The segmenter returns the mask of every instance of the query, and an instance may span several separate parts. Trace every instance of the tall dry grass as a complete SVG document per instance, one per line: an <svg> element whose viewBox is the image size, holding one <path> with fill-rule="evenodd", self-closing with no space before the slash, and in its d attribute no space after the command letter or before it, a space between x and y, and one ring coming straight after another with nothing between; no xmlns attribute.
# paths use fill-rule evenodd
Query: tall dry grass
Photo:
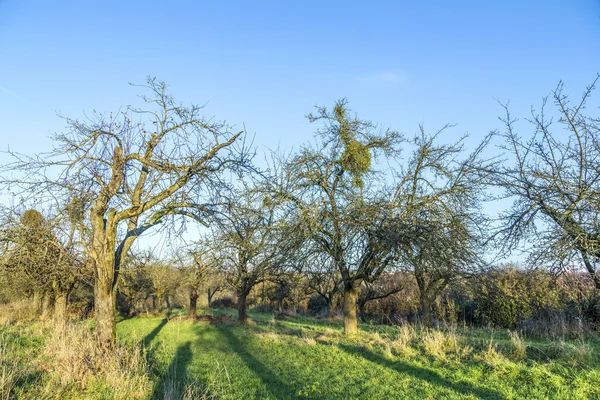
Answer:
<svg viewBox="0 0 600 400"><path fill-rule="evenodd" d="M47 362L41 367L49 373L49 380L43 392L50 394L60 393L74 389L81 391L92 390L96 388L103 388L110 392L110 398L117 399L147 399L151 396L153 385L149 372L147 359L141 346L117 344L113 351L106 351L99 346L90 329L82 324L71 324L61 331L54 331L48 341L45 352Z"/></svg>
<svg viewBox="0 0 600 400"><path fill-rule="evenodd" d="M34 304L29 300L20 300L9 303L0 305L0 328L10 325L13 325L19 322L28 322L33 321L38 318L38 311Z"/></svg>
<svg viewBox="0 0 600 400"><path fill-rule="evenodd" d="M17 380L19 371L15 364L9 357L8 351L9 352L7 340L4 335L0 335L0 400L9 400L14 388L16 380Z"/></svg>

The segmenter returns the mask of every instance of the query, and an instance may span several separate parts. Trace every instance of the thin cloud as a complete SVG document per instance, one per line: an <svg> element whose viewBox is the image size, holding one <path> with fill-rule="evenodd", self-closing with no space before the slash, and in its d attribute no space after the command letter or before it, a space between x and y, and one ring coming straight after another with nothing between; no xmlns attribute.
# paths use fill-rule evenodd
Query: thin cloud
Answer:
<svg viewBox="0 0 600 400"><path fill-rule="evenodd" d="M402 70L383 70L385 71L380 71L367 75L361 79L364 83L373 86L394 86L403 84L408 82L408 76L406 72Z"/></svg>
<svg viewBox="0 0 600 400"><path fill-rule="evenodd" d="M10 90L5 87L0 85L0 91L18 100L22 101L26 101L25 99L16 93Z"/></svg>

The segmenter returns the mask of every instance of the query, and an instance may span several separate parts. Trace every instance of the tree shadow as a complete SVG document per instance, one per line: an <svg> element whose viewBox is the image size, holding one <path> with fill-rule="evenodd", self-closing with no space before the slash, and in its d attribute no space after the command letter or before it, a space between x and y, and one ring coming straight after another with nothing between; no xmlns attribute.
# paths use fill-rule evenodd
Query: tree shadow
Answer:
<svg viewBox="0 0 600 400"><path fill-rule="evenodd" d="M154 387L152 397L153 399L174 398L181 398L185 389L186 378L188 365L191 363L193 356L191 349L191 342L186 342L178 347L176 353L171 362L166 372L160 376Z"/></svg>
<svg viewBox="0 0 600 400"><path fill-rule="evenodd" d="M153 341L153 340L168 322L168 318L164 318L151 332L142 339L141 343L142 343L144 347L147 347L149 343Z"/></svg>
<svg viewBox="0 0 600 400"><path fill-rule="evenodd" d="M246 365L263 383L266 389L274 398L283 399L297 398L296 390L279 377L264 364L250 353L246 348L245 344L236 337L227 327L223 326L218 328L227 341L230 348L238 354ZM279 390L274 390L275 387Z"/></svg>
<svg viewBox="0 0 600 400"><path fill-rule="evenodd" d="M485 388L481 388L467 382L452 382L443 377L438 373L429 369L412 365L401 360L391 360L373 353L361 347L339 344L338 347L349 354L360 356L367 360L388 368L392 369L401 374L405 374L427 382L464 395L471 395L481 399L504 399L505 397L496 391Z"/></svg>

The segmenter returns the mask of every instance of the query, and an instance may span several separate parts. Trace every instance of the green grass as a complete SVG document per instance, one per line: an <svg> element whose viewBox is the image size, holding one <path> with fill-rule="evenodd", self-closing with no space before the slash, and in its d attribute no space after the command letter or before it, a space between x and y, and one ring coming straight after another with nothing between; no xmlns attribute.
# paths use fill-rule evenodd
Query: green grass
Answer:
<svg viewBox="0 0 600 400"><path fill-rule="evenodd" d="M504 332L493 333L493 343L490 347L491 333L481 330L452 331L437 335L429 331L407 330L412 336L404 340L400 328L363 325L360 336L350 339L342 337L340 325L303 318L273 320L271 315L251 313L255 322L243 327L232 322L212 323L204 321L195 322L175 317L168 321L161 317L125 319L118 323L118 339L125 344L144 343L153 385L149 398L163 398L176 387L179 399L186 388L193 388L204 396L225 399L480 399L581 399L600 398L600 367L596 354L600 347L596 341L554 344L546 341L525 341L528 355L521 361L511 359L510 337ZM27 331L15 349L41 348L43 340ZM86 398L73 391L72 398ZM25 388L28 383L24 381L19 384Z"/></svg>
<svg viewBox="0 0 600 400"><path fill-rule="evenodd" d="M159 375L164 376L170 368L175 368L178 377L197 382L213 395L226 399L276 399L299 398L325 399L340 398L364 399L415 398L486 398L490 399L513 398L591 398L600 396L596 383L600 377L596 361L585 367L576 367L554 360L514 362L504 358L495 366L477 357L477 350L486 351L490 340L478 332L464 340L474 348L473 354L465 357L457 355L441 359L426 354L417 346L410 355L395 355L386 349L386 338L392 340L394 328L366 326L368 332L355 339L343 339L340 325L320 323L309 319L291 319L272 322L270 314L253 315L257 324L248 326L171 320L167 323L159 318L123 320L118 327L120 337L130 340L141 340L152 348ZM495 341L509 341L505 333L495 333ZM549 343L535 343L536 347L549 347ZM160 384L155 393L160 394ZM540 354L547 353L541 348Z"/></svg>

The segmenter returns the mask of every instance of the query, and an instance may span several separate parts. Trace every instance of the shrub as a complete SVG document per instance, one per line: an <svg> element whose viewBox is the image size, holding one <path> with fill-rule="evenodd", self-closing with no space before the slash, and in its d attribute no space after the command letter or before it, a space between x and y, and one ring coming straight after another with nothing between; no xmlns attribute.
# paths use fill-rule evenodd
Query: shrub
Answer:
<svg viewBox="0 0 600 400"><path fill-rule="evenodd" d="M544 271L534 269L525 271L510 267L493 271L481 277L475 290L475 298L477 305L477 314L486 323L501 328L514 329L519 322L527 319L540 310L557 307L559 302L558 292L549 274Z"/></svg>
<svg viewBox="0 0 600 400"><path fill-rule="evenodd" d="M231 297L226 296L213 301L212 300L211 307L211 308L222 309L232 309L236 307L236 304Z"/></svg>
<svg viewBox="0 0 600 400"><path fill-rule="evenodd" d="M316 295L314 295L309 298L307 306L308 311L313 314L318 314L323 311L327 309L327 302L322 296Z"/></svg>
<svg viewBox="0 0 600 400"><path fill-rule="evenodd" d="M537 312L529 318L517 324L518 328L525 335L529 337L544 338L555 340L568 338L573 339L582 337L589 331L584 321L575 315L569 310L544 309Z"/></svg>
<svg viewBox="0 0 600 400"><path fill-rule="evenodd" d="M254 310L258 312L271 312L273 311L273 307L266 303L262 303L255 306L253 309Z"/></svg>

